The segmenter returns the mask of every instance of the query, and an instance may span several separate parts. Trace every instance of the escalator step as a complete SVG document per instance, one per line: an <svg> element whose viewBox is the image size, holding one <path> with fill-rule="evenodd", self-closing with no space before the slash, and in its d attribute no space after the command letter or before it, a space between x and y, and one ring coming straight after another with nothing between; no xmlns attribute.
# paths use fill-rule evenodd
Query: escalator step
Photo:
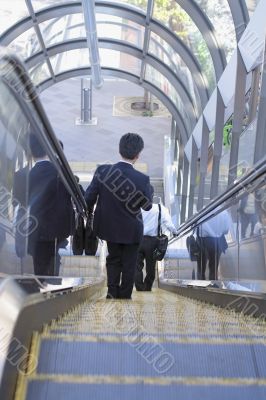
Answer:
<svg viewBox="0 0 266 400"><path fill-rule="evenodd" d="M265 400L266 396L266 386L246 385L233 385L229 386L223 385L219 386L195 385L172 385L166 386L162 385L124 384L126 385L116 384L105 384L107 385L87 384L63 383L36 381L31 381L28 386L27 400L62 400L83 400L87 399L100 400L121 399L134 400L138 399L153 400L159 400L163 399L172 400L222 400L226 399L243 400L248 400L252 399L261 400Z"/></svg>
<svg viewBox="0 0 266 400"><path fill-rule="evenodd" d="M181 343L167 343L161 342L157 343L153 339L149 342L100 342L52 340L44 339L41 343L37 373L83 375L158 376L192 376L226 377L230 378L237 377L256 378L256 373L251 345L239 344ZM259 354L266 359L266 346L252 344ZM266 377L266 370L263 365L259 372L261 377Z"/></svg>
<svg viewBox="0 0 266 400"><path fill-rule="evenodd" d="M108 300L102 298L94 302L89 301L80 305L44 328L43 333L36 336L34 354L39 356L37 370L30 375L22 378L18 388L16 400L73 400L137 399L154 400L165 398L179 400L248 399L266 400L266 322L238 314L231 310L222 309L169 293L155 289L152 293L134 292L134 301Z"/></svg>

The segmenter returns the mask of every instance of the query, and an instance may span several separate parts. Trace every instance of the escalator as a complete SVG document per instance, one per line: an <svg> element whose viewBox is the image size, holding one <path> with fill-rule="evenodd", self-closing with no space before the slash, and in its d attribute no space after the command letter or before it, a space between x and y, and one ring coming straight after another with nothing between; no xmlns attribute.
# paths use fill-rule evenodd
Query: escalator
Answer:
<svg viewBox="0 0 266 400"><path fill-rule="evenodd" d="M265 295L234 290L220 282L199 282L191 280L191 270L186 258L180 270L185 279L181 281L179 275L171 279L165 278L163 264L159 269L159 287L150 292L134 292L132 301L105 299L104 250L98 260L99 268L92 261L91 275L87 278L38 278L33 276L8 278L3 274L0 278L0 339L5 342L0 349L0 398L4 400L117 399L197 399L264 399L266 395L266 346ZM23 102L17 92L18 84L32 88L22 73L23 69L18 60L8 56L1 68L3 89L12 105L20 110L20 123L25 125L25 134L29 123L43 141L52 162L56 167L75 204L76 210L84 216L86 205L69 166L38 100L33 93L30 104ZM180 228L180 237L194 229L201 220L231 197L237 198L237 192L254 180L265 176L265 168L262 164L263 171L257 168L254 179L250 176L222 198L205 209L203 215L197 216ZM27 162L26 139L17 130L18 120L4 121L19 144L20 169L31 167ZM8 172L5 185L10 184L13 171L11 163L17 157L11 152L13 144L10 140L9 146L10 156L0 167ZM5 258L6 269L0 271L7 274L13 258L18 262L13 251L11 259ZM249 300L249 306L243 313L238 301ZM69 254L65 259L64 270L71 275L68 263L72 259ZM9 212L4 220L10 228L11 222L7 220L12 208L9 203ZM26 355L21 363L19 351L26 350ZM3 245L10 249L13 244L8 241ZM260 307L252 314L250 306ZM259 320L245 314L263 317ZM205 302L216 304L224 308L213 306ZM19 269L14 268L14 274L18 274Z"/></svg>
<svg viewBox="0 0 266 400"><path fill-rule="evenodd" d="M38 358L38 368L28 375L20 375L15 400L98 399L170 399L251 399L264 399L266 394L266 324L263 320L259 325L253 317L244 317L229 310L225 310L160 290L156 289L151 293L134 293L133 301L106 300L103 296L93 302L87 301L78 306L66 315L45 326L40 334L35 332L31 350L33 355Z"/></svg>

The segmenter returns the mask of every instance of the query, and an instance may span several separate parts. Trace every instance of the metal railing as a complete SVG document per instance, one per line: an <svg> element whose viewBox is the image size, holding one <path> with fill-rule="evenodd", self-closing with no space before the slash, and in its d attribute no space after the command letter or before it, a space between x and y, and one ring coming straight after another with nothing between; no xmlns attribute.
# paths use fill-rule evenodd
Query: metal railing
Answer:
<svg viewBox="0 0 266 400"><path fill-rule="evenodd" d="M172 238L168 243L171 244L185 235L192 229L194 229L200 224L206 221L231 205L233 201L237 202L242 195L255 187L254 183L260 178L263 177L263 181L266 180L266 177L263 176L266 175L266 156L254 166L253 166L251 171L250 171L238 180L224 193L218 196L206 206L198 213L189 219L178 228L176 236ZM257 186L261 184L260 180L256 185Z"/></svg>
<svg viewBox="0 0 266 400"><path fill-rule="evenodd" d="M13 69L17 79L20 81L28 97L28 103L32 104L33 109L36 113L38 121L36 119L32 114L32 110L23 97L16 92L16 87L9 84L4 75L2 77L15 97L17 101L27 116L35 132L42 140L46 146L47 153L50 158L59 169L60 174L70 194L78 212L86 216L87 212L87 208L85 200L81 192L77 182L61 147L39 99L35 88L22 62L15 56L1 49L1 59L9 65Z"/></svg>

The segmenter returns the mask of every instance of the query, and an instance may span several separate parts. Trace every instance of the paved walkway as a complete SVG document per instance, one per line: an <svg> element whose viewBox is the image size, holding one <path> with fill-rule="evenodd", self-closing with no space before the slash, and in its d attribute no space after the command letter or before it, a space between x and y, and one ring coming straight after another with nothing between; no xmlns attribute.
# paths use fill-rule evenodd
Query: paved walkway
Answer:
<svg viewBox="0 0 266 400"><path fill-rule="evenodd" d="M95 126L75 126L75 119L80 116L80 78L74 78L55 85L42 93L41 98L42 102L54 129L59 138L64 142L65 152L69 161L79 161L102 162L109 161L114 162L119 159L118 148L119 138L125 133L129 131L138 133L142 135L145 142L145 148L139 161L148 165L148 173L154 177L163 177L163 150L164 136L170 134L171 122L171 117L157 117L113 116L113 112L114 96L143 96L143 89L129 82L119 80L113 81L106 79L103 88L99 90L93 89L93 116L97 117L99 123Z"/></svg>

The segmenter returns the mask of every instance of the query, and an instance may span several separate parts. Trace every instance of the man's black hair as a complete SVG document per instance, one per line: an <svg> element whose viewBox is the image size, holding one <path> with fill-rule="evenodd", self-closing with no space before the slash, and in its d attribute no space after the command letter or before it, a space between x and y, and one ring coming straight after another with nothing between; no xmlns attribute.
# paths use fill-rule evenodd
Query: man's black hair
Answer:
<svg viewBox="0 0 266 400"><path fill-rule="evenodd" d="M121 137L119 145L119 151L122 157L126 159L132 160L142 151L144 147L144 143L142 137L139 135L135 133L127 133Z"/></svg>
<svg viewBox="0 0 266 400"><path fill-rule="evenodd" d="M32 156L37 159L38 158L42 158L46 156L48 156L47 155L46 151L36 135L32 133L30 133L29 138L29 143Z"/></svg>

